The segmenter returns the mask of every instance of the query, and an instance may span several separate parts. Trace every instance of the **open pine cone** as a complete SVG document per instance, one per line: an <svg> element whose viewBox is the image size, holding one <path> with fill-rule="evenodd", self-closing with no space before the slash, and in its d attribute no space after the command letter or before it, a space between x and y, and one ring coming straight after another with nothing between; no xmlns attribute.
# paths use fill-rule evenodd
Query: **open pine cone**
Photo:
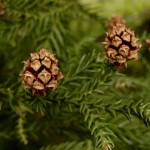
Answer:
<svg viewBox="0 0 150 150"><path fill-rule="evenodd" d="M59 69L57 65L58 60L54 57L54 55L49 52L49 51L45 49L41 49L39 53L32 53L30 54L30 58L26 61L24 61L24 66L23 70L20 74L20 75L22 78L22 83L25 89L31 88L32 90L33 95L39 95L43 94L45 95L46 90L49 89L55 90L57 84L60 79L64 77L63 76L61 72L59 72Z"/></svg>
<svg viewBox="0 0 150 150"><path fill-rule="evenodd" d="M121 24L117 24L117 25L113 27L113 29L108 32L104 42L102 43L105 45L105 49L106 57L109 61L109 62L114 64L115 65L117 69L121 69L122 66L127 66L126 63L129 60L136 59L134 60L138 59L138 50L140 49L141 45L139 43L139 39L135 38L135 36L134 32L129 29L126 28L125 25Z"/></svg>

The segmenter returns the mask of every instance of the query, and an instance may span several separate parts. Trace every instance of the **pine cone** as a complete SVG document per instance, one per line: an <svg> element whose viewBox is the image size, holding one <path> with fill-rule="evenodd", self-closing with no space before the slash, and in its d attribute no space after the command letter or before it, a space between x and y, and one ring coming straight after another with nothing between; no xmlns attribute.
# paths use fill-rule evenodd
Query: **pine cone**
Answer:
<svg viewBox="0 0 150 150"><path fill-rule="evenodd" d="M125 25L125 20L123 19L119 16L112 16L109 20L107 26L108 30L112 30L114 26L118 25L116 24L121 24Z"/></svg>
<svg viewBox="0 0 150 150"><path fill-rule="evenodd" d="M150 39L146 39L146 42L149 50L150 52Z"/></svg>
<svg viewBox="0 0 150 150"><path fill-rule="evenodd" d="M30 54L30 58L26 61L24 61L24 66L23 70L20 74L20 75L22 78L22 83L25 89L31 88L32 90L33 95L40 95L44 94L44 96L47 89L51 89L54 91L58 82L63 76L61 72L59 72L59 69L57 65L58 60L54 57L54 55L49 52L49 51L45 49L41 49L39 53L32 53Z"/></svg>
<svg viewBox="0 0 150 150"><path fill-rule="evenodd" d="M0 16L2 16L6 13L6 9L3 4L4 3L0 3Z"/></svg>
<svg viewBox="0 0 150 150"><path fill-rule="evenodd" d="M106 57L109 61L109 62L114 64L115 65L117 69L121 69L124 64L126 67L126 62L129 60L136 59L134 60L138 59L138 50L140 49L141 45L139 43L139 39L135 38L134 32L129 29L126 29L125 25L121 24L116 24L118 25L114 26L112 30L107 33L107 37L106 37L104 42L103 43L105 46Z"/></svg>

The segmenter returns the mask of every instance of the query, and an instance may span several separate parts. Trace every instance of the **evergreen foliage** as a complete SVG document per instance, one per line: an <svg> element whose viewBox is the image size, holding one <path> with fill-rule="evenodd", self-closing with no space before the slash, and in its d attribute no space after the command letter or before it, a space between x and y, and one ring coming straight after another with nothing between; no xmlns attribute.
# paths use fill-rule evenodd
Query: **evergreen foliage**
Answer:
<svg viewBox="0 0 150 150"><path fill-rule="evenodd" d="M145 39L150 38L149 29L150 16L149 18L150 1L144 0L135 1L125 0L109 0L105 1L101 0L38 0L0 0L6 10L4 14L0 16L0 112L0 150L14 149L23 150L33 149L46 150L116 150L120 149L127 150L150 150L150 106L149 102L150 94L150 71L149 62L150 53L146 44ZM112 64L108 63L104 55L104 48L102 44L105 37L107 20L114 14L121 15L126 21L127 26L132 28L140 39L142 47L139 53L139 60L134 62L132 61L128 63L128 68L124 69L121 73L117 72ZM21 62L28 59L29 53L38 52L42 47L51 51L59 61L58 64L61 71L65 77L59 83L55 91L48 91L46 96L33 96L30 90L24 91L19 74L23 67Z"/></svg>

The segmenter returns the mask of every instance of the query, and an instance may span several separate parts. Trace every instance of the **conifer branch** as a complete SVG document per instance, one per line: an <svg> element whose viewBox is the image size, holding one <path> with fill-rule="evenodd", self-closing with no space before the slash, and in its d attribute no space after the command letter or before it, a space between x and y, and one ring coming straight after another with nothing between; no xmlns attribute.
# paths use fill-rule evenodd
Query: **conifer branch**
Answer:
<svg viewBox="0 0 150 150"><path fill-rule="evenodd" d="M81 105L80 110L80 111L84 116L84 120L87 124L90 131L91 131L91 135L94 135L95 145L96 148L105 149L106 147L110 150L114 147L114 144L110 138L111 137L116 137L112 131L111 131L107 125L107 123L102 122L101 117L100 119L100 115L101 114L97 113L97 111L89 109L87 105Z"/></svg>
<svg viewBox="0 0 150 150"><path fill-rule="evenodd" d="M91 140L87 140L85 141L80 141L82 142L75 141L71 142L61 143L57 145L49 145L45 147L43 147L39 150L96 150L93 145L92 141Z"/></svg>
<svg viewBox="0 0 150 150"><path fill-rule="evenodd" d="M25 133L24 122L25 124L25 116L23 115L24 116L20 116L18 120L16 128L17 128L18 138L19 136L20 141L21 141L26 145L28 142L27 137Z"/></svg>
<svg viewBox="0 0 150 150"><path fill-rule="evenodd" d="M149 103L145 104L144 104L142 100L138 101L135 101L131 100L127 103L124 104L123 100L120 101L116 103L105 106L105 110L111 113L111 114L115 114L115 112L119 112L123 114L130 120L131 115L132 115L138 118L142 121L143 121L146 126L149 126L150 124L150 105Z"/></svg>

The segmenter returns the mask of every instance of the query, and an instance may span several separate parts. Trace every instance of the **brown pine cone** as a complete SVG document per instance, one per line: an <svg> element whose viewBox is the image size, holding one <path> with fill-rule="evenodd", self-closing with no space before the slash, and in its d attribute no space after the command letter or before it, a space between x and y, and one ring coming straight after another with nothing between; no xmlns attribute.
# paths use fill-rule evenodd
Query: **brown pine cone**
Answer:
<svg viewBox="0 0 150 150"><path fill-rule="evenodd" d="M107 26L108 30L112 30L114 26L116 26L118 24L124 24L125 26L125 20L123 19L119 16L112 16L109 20Z"/></svg>
<svg viewBox="0 0 150 150"><path fill-rule="evenodd" d="M58 60L54 57L54 55L49 52L49 51L45 49L41 49L39 53L32 53L30 54L30 58L26 61L24 61L24 66L23 70L20 74L20 75L22 78L22 83L25 89L31 88L32 90L33 95L45 95L46 90L49 89L55 90L56 87L58 82L63 76L59 69L57 65Z"/></svg>
<svg viewBox="0 0 150 150"><path fill-rule="evenodd" d="M150 52L150 39L146 39L146 42L149 50Z"/></svg>
<svg viewBox="0 0 150 150"><path fill-rule="evenodd" d="M114 26L112 30L108 32L104 42L102 43L105 45L105 49L106 57L109 61L109 62L114 64L115 65L117 69L121 69L124 64L126 67L126 62L129 60L136 59L134 60L138 59L138 50L140 49L141 45L139 43L139 39L135 38L135 36L134 32L129 29L126 28L125 25L121 24L116 24L118 25Z"/></svg>

